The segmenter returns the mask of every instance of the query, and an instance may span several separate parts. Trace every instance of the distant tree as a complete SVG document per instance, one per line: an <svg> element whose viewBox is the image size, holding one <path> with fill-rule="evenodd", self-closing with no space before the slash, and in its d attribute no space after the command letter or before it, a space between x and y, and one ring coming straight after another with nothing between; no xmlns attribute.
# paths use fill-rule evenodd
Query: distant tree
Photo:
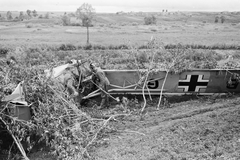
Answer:
<svg viewBox="0 0 240 160"><path fill-rule="evenodd" d="M12 20L13 19L12 14L9 10L7 13L7 20Z"/></svg>
<svg viewBox="0 0 240 160"><path fill-rule="evenodd" d="M0 17L3 17L1 15L0 13Z"/></svg>
<svg viewBox="0 0 240 160"><path fill-rule="evenodd" d="M29 18L33 17L31 15L32 11L31 10L27 10L26 12Z"/></svg>
<svg viewBox="0 0 240 160"><path fill-rule="evenodd" d="M34 17L38 17L36 16L38 15L36 10L33 10L32 13Z"/></svg>
<svg viewBox="0 0 240 160"><path fill-rule="evenodd" d="M24 12L22 10L19 14L19 20L23 21L24 19Z"/></svg>
<svg viewBox="0 0 240 160"><path fill-rule="evenodd" d="M49 19L49 12L47 12L44 17L45 19Z"/></svg>
<svg viewBox="0 0 240 160"><path fill-rule="evenodd" d="M62 21L64 26L68 26L70 23L70 18L67 14L66 12L65 12L62 18Z"/></svg>
<svg viewBox="0 0 240 160"><path fill-rule="evenodd" d="M157 20L155 16L153 15L149 16L148 16L144 18L144 23L145 25L156 24L157 22Z"/></svg>
<svg viewBox="0 0 240 160"><path fill-rule="evenodd" d="M37 18L42 19L43 17L43 15L39 15L39 17Z"/></svg>
<svg viewBox="0 0 240 160"><path fill-rule="evenodd" d="M221 23L224 23L225 22L225 18L226 17L222 16L219 18L221 19Z"/></svg>
<svg viewBox="0 0 240 160"><path fill-rule="evenodd" d="M216 15L215 20L215 21L213 22L218 23L219 19L218 15L217 17Z"/></svg>
<svg viewBox="0 0 240 160"><path fill-rule="evenodd" d="M77 9L76 14L77 18L82 20L82 25L87 28L87 44L89 44L89 27L92 26L92 22L95 15L95 10L90 4L84 3L82 6Z"/></svg>

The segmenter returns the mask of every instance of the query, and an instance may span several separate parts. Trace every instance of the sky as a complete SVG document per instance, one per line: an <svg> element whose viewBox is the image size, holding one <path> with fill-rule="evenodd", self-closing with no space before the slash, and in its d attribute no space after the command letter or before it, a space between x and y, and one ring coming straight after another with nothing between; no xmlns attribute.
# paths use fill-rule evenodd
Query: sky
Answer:
<svg viewBox="0 0 240 160"><path fill-rule="evenodd" d="M84 3L91 4L94 9L95 9L97 13L104 13L102 12L111 13L115 13L120 11L127 12L132 12L130 11L137 12L161 12L162 10L175 11L217 11L215 12L222 11L240 11L240 0L84 0L27 0L0 0L0 11L25 11L29 9L39 11L59 11L74 12Z"/></svg>

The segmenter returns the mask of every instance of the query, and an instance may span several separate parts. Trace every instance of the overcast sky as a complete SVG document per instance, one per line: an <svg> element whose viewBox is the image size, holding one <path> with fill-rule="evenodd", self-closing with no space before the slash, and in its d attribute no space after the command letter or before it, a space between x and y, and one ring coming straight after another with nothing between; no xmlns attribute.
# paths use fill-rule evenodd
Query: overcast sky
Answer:
<svg viewBox="0 0 240 160"><path fill-rule="evenodd" d="M96 12L111 12L115 13L119 11L129 12L132 11L139 12L137 11L150 12L158 12L164 10L162 9L166 9L169 11L240 11L240 0L84 0L86 1L80 0L0 0L0 11L26 11L27 9L41 11L64 11L71 12L69 11L75 12L77 8L81 6L84 2L92 5L96 10Z"/></svg>

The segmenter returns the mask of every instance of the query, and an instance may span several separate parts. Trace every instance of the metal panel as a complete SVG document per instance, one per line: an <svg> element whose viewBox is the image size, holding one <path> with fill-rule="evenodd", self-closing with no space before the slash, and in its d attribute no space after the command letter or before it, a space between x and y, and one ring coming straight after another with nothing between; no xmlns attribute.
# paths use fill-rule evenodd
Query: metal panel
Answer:
<svg viewBox="0 0 240 160"><path fill-rule="evenodd" d="M237 82L231 86L227 86L227 82L232 74L232 73L236 73L240 74L240 70L193 70L189 71L185 71L179 74L169 73L166 80L165 84L163 88L163 92L166 93L187 94L196 93L209 95L211 93L219 93L236 92L240 92L240 87ZM142 93L143 83L139 83L141 80L140 72L136 70L106 70L106 74L110 81L111 85L110 90L114 93L127 93L138 94ZM166 73L166 71L160 71L153 74L150 74L148 78L147 85L145 89L144 93L160 94Z"/></svg>

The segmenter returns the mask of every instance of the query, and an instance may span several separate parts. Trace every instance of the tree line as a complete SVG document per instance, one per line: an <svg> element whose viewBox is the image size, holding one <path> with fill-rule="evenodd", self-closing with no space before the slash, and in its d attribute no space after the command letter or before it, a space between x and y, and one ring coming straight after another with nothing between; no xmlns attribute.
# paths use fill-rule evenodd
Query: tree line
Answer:
<svg viewBox="0 0 240 160"><path fill-rule="evenodd" d="M25 19L30 19L34 17L36 18L38 15L38 18L44 18L48 19L49 18L49 14L48 12L43 16L44 15L39 15L37 11L35 10L32 11L28 9L29 10L24 11L26 12L20 11L18 16L14 17L13 16L12 12L11 11L7 11L6 15L4 17L1 13L0 16L0 20L9 20L7 21L16 20L23 21Z"/></svg>

